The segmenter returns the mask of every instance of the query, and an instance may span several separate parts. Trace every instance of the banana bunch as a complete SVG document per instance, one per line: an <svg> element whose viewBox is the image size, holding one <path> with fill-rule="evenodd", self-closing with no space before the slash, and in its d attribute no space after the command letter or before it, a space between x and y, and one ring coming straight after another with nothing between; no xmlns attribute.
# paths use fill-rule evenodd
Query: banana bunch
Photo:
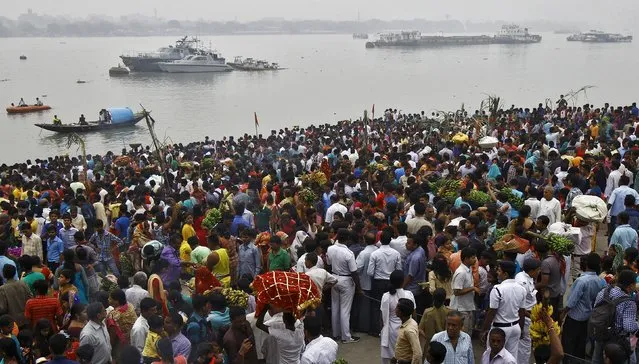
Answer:
<svg viewBox="0 0 639 364"><path fill-rule="evenodd" d="M459 189L461 184L461 180L446 179L442 179L444 180L439 180L433 185L438 187L438 189L432 189L437 195L451 203L453 203L458 196L459 198Z"/></svg>
<svg viewBox="0 0 639 364"><path fill-rule="evenodd" d="M535 348L541 345L549 345L550 341L550 338L547 326L546 325L541 318L541 311L544 306L540 303L539 303L533 307L531 313L531 319L530 334L532 341L532 347ZM557 334L560 332L560 328L557 322L553 321L553 328ZM552 306L546 306L545 308L549 316L551 316L553 312Z"/></svg>
<svg viewBox="0 0 639 364"><path fill-rule="evenodd" d="M468 195L468 200L478 206L483 206L491 202L492 199L491 199L490 195L484 192L477 190L472 190Z"/></svg>
<svg viewBox="0 0 639 364"><path fill-rule="evenodd" d="M564 255L569 255L573 252L574 248L574 243L572 239L568 237L561 235L550 233L545 238L548 243L548 247L553 251L559 254Z"/></svg>
<svg viewBox="0 0 639 364"><path fill-rule="evenodd" d="M505 235L509 232L508 228L500 228L495 230L495 241L500 241L504 235Z"/></svg>
<svg viewBox="0 0 639 364"><path fill-rule="evenodd" d="M221 293L227 300L229 306L238 306L246 309L248 306L248 294L243 291L229 288L223 288Z"/></svg>
<svg viewBox="0 0 639 364"><path fill-rule="evenodd" d="M202 222L202 227L206 228L207 230L212 231L217 224L222 221L222 214L220 210L216 208L209 209L205 217Z"/></svg>
<svg viewBox="0 0 639 364"><path fill-rule="evenodd" d="M310 205L310 204L314 203L317 199L317 195L314 193L312 189L308 188L304 188L299 192L299 196L302 201Z"/></svg>
<svg viewBox="0 0 639 364"><path fill-rule="evenodd" d="M508 188L504 188L500 191L508 195L508 201L512 207L516 209L516 210L520 210L524 205L524 201L523 198L516 196L512 191L512 189Z"/></svg>

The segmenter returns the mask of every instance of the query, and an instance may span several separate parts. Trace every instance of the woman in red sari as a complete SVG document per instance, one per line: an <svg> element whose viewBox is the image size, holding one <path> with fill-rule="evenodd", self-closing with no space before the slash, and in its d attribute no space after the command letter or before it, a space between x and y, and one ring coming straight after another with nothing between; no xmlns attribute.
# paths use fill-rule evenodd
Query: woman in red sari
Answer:
<svg viewBox="0 0 639 364"><path fill-rule="evenodd" d="M207 232L202 226L202 222L205 218L205 214L203 214L202 209L200 205L195 205L193 209L193 227L196 233L200 246L207 247Z"/></svg>

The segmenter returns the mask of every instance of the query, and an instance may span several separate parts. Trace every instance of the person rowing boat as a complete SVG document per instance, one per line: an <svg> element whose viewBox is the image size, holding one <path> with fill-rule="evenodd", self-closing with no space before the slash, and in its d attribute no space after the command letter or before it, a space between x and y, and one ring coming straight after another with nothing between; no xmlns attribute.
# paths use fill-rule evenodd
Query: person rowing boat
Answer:
<svg viewBox="0 0 639 364"><path fill-rule="evenodd" d="M24 107L28 106L25 102L23 98L21 98L18 104L18 107Z"/></svg>

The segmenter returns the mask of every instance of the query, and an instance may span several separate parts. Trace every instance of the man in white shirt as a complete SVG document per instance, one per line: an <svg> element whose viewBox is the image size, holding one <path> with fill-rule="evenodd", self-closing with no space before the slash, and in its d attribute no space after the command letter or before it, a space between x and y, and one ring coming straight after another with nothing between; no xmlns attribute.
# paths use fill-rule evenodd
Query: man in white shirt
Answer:
<svg viewBox="0 0 639 364"><path fill-rule="evenodd" d="M331 206L327 209L325 218L325 222L329 224L333 222L334 213L339 212L343 215L342 216L346 214L348 210L345 206L339 203L339 197L335 194L330 196Z"/></svg>
<svg viewBox="0 0 639 364"><path fill-rule="evenodd" d="M406 244L408 239L406 233L407 235L407 224L403 222L398 222L397 227L398 237L391 240L390 245L391 249L392 248L400 253L401 260L403 263L410 252L406 249Z"/></svg>
<svg viewBox="0 0 639 364"><path fill-rule="evenodd" d="M305 253L298 259L295 267L295 271L299 273L306 273L308 270L305 263L307 254L313 252L317 254L316 249L317 251L317 243L313 240L307 239L304 244ZM325 269L324 264L322 259L318 259L317 263L314 267Z"/></svg>
<svg viewBox="0 0 639 364"><path fill-rule="evenodd" d="M538 198L538 192L536 188L532 187L530 187L528 193L530 197L524 201L524 204L530 207L531 209L530 215L529 217L534 220L536 220L539 215L540 203L539 199Z"/></svg>
<svg viewBox="0 0 639 364"><path fill-rule="evenodd" d="M311 279L317 286L320 292L333 286L337 283L337 279L332 275L328 273L325 269L317 267L318 260L318 256L314 251L309 253L305 254L305 264L306 270L305 274L309 276Z"/></svg>
<svg viewBox="0 0 639 364"><path fill-rule="evenodd" d="M490 301L489 308L486 313L486 317L484 322L482 340L486 341L488 328L501 328L506 334L506 339L505 347L513 356L518 355L518 350L520 338L523 327L525 315L526 289L514 280L516 266L514 262L506 261L501 261L497 268L497 272L498 278L502 283L495 286L490 294Z"/></svg>
<svg viewBox="0 0 639 364"><path fill-rule="evenodd" d="M556 222L561 222L561 207L560 203L557 199L553 197L554 193L553 187L549 186L544 189L544 197L540 201L538 216L547 216L550 221L549 226Z"/></svg>
<svg viewBox="0 0 639 364"><path fill-rule="evenodd" d="M307 316L304 320L304 332L307 343L300 362L302 364L331 364L337 359L338 344L333 340L321 335L321 320L317 317L313 317Z"/></svg>
<svg viewBox="0 0 639 364"><path fill-rule="evenodd" d="M140 315L135 322L130 333L130 344L135 347L141 352L143 351L145 343L149 330L148 318L157 314L157 303L153 298L148 297L141 300L140 305Z"/></svg>
<svg viewBox="0 0 639 364"><path fill-rule="evenodd" d="M525 322L523 328L522 335L518 349L517 358L521 363L525 363L529 362L531 351L531 343L530 331L529 329L531 324L530 313L532 309L537 303L536 297L537 291L535 288L535 282L540 272L541 263L538 259L532 258L528 258L524 260L522 271L516 274L515 279L516 282L525 288L526 292L524 307L526 311L525 318Z"/></svg>
<svg viewBox="0 0 639 364"><path fill-rule="evenodd" d="M504 330L497 328L493 328L490 332L488 344L488 347L482 355L481 364L517 364L518 362L510 352L504 348L506 337ZM528 363L528 361L524 362L519 361L519 363Z"/></svg>
<svg viewBox="0 0 639 364"><path fill-rule="evenodd" d="M605 190L604 192L605 196L610 196L614 189L619 188L619 180L622 175L624 175L628 177L630 181L633 181L633 173L626 169L625 165L621 164L618 160L614 160L610 163L613 170L608 176Z"/></svg>
<svg viewBox="0 0 639 364"><path fill-rule="evenodd" d="M375 234L369 232L364 237L364 241L366 246L358 255L356 259L357 270L360 282L364 295L356 296L354 307L357 308L353 310L354 320L353 320L356 325L356 331L361 332L369 332L371 320L371 301L366 296L371 296L371 278L367 273L367 269L370 259L371 254L379 248L374 244L376 244Z"/></svg>
<svg viewBox="0 0 639 364"><path fill-rule="evenodd" d="M390 243L392 239L392 232L389 230L384 230L381 235L381 244L380 248L371 254L369 263L367 269L367 273L372 279L371 296L374 300L372 303L372 315L371 330L370 334L376 336L380 334L381 328L380 326L381 318L380 304L383 294L387 291L390 284L390 274L396 270L402 270L402 266L401 257L399 252L390 247Z"/></svg>
<svg viewBox="0 0 639 364"><path fill-rule="evenodd" d="M148 281L146 273L140 271L133 274L133 282L132 286L125 291L126 300L135 308L136 314L140 314L140 304L143 299L150 296L147 290L146 291L143 287Z"/></svg>
<svg viewBox="0 0 639 364"><path fill-rule="evenodd" d="M304 331L303 324L298 320L289 312L282 313L282 320L285 326L275 325L269 326L264 323L264 318L268 309L264 309L257 319L256 326L259 329L267 333L277 341L278 355L280 364L295 364L299 363L302 349L304 346ZM275 312L271 307L271 315Z"/></svg>
<svg viewBox="0 0 639 364"><path fill-rule="evenodd" d="M463 330L467 333L472 333L473 327L473 313L475 309L475 304L474 300L475 294L479 294L480 289L474 286L472 272L470 267L474 266L476 262L476 249L469 247L465 247L461 252L461 264L454 273L452 279L451 284L453 291L453 295L450 304L451 309L459 311L463 316Z"/></svg>
<svg viewBox="0 0 639 364"><path fill-rule="evenodd" d="M336 276L337 282L331 289L331 308L333 337L338 338L340 336L343 344L353 343L359 341L359 337L352 337L350 331L350 313L355 293L361 291L354 254L345 244L350 238L352 233L347 229L339 229L337 233L337 241L326 250L327 262L331 267L331 272Z"/></svg>

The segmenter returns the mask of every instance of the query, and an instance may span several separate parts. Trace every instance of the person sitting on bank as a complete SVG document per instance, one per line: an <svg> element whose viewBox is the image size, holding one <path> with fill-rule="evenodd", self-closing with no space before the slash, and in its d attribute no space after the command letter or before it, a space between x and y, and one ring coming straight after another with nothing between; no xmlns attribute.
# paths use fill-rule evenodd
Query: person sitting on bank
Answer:
<svg viewBox="0 0 639 364"><path fill-rule="evenodd" d="M23 98L21 98L18 104L19 108L20 107L28 106L25 102Z"/></svg>
<svg viewBox="0 0 639 364"><path fill-rule="evenodd" d="M54 115L53 122L54 125L61 125L62 123L60 119L59 119L57 115Z"/></svg>
<svg viewBox="0 0 639 364"><path fill-rule="evenodd" d="M79 119L79 125L88 125L88 123L87 123L84 115L82 113Z"/></svg>
<svg viewBox="0 0 639 364"><path fill-rule="evenodd" d="M41 100L37 97L36 96L36 101L35 105L38 106L43 106L43 104Z"/></svg>

